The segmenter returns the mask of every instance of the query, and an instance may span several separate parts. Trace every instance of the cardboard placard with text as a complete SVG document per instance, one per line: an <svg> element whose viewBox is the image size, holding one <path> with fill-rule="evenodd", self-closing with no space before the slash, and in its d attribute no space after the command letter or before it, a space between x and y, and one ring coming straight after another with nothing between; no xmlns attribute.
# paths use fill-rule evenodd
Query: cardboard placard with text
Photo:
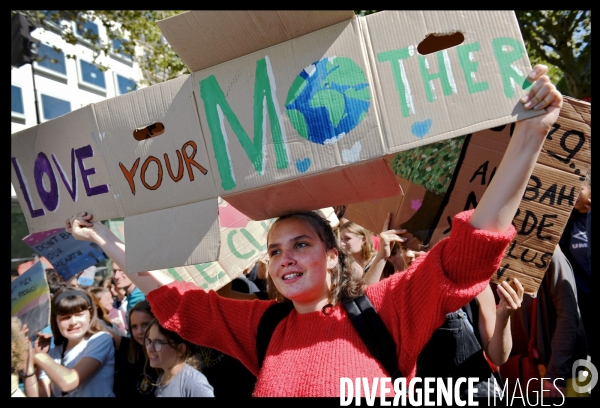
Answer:
<svg viewBox="0 0 600 408"><path fill-rule="evenodd" d="M530 85L524 78L531 68L514 11L384 11L363 17L351 11L318 11L191 11L157 22L166 39L193 73L88 106L12 135L11 152L11 178L31 233L60 227L65 219L82 210L94 215L96 221L124 217L128 232L127 267L129 272L217 261L223 246L219 236L217 197L222 197L253 221L266 220L291 211L311 210L399 195L400 188L385 156L539 114L524 110L518 101Z"/></svg>
<svg viewBox="0 0 600 408"><path fill-rule="evenodd" d="M72 234L66 232L64 228L59 228L53 230L30 234L22 239L25 243L51 263L53 268L60 274L65 281L69 280L73 276L91 266L95 266L108 258L104 252L97 244L86 241L80 241L73 238Z"/></svg>
<svg viewBox="0 0 600 408"><path fill-rule="evenodd" d="M510 245L501 267L492 278L492 283L517 277L529 295L536 293L577 198L587 172L591 166L591 103L564 96L564 104L557 121L548 135L513 223L517 229L517 236ZM418 249L423 242L429 247L450 234L453 216L464 210L474 208L489 184L505 152L514 125L510 124L470 134L458 141L461 147L460 154L447 155L444 164L448 170L447 177L451 178L442 196L429 190L434 187L424 187L426 180L439 180L439 176L417 178L419 185L400 178L404 194L386 199L348 206L345 216L366 228L375 228L383 224L388 211L393 213L390 228L408 228L409 248ZM402 154L421 158L424 162L420 167L436 174L440 167L433 164L436 160L406 151L392 158L392 163ZM427 211L418 211L425 205ZM414 191L422 192L415 196Z"/></svg>
<svg viewBox="0 0 600 408"><path fill-rule="evenodd" d="M16 278L11 283L11 316L17 316L23 324L26 324L29 330L28 335L32 335L37 333L49 325L50 321L50 293L46 278L44 267L42 262L38 260L27 270Z"/></svg>

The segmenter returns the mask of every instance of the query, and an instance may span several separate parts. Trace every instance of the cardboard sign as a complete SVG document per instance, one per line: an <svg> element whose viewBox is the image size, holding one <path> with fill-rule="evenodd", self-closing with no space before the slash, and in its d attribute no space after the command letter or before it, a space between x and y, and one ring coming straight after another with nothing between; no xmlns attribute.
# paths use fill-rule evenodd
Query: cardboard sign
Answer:
<svg viewBox="0 0 600 408"><path fill-rule="evenodd" d="M252 220L266 220L291 211L310 210L383 198L400 194L398 183L384 156L539 114L524 110L518 101L530 84L524 79L531 68L513 11L383 11L363 18L350 11L257 11L192 11L158 22L165 37L194 73L88 106L12 135L11 177L31 233L58 227L75 212L86 211L99 220L125 217L129 238L127 257L128 273L219 260L218 196L225 199Z"/></svg>
<svg viewBox="0 0 600 408"><path fill-rule="evenodd" d="M84 270L79 276L77 280L78 285L84 287L92 286L94 283L96 271L96 266L92 265Z"/></svg>
<svg viewBox="0 0 600 408"><path fill-rule="evenodd" d="M159 271L180 281L192 282L207 291L212 290L217 290L242 274L245 269L254 265L267 250L267 233L274 219L262 221L252 221L224 200L219 199L219 217L221 228L221 241L228 246L223 245L220 259L216 262L162 269ZM332 207L315 210L322 216L334 227L340 224Z"/></svg>
<svg viewBox="0 0 600 408"><path fill-rule="evenodd" d="M408 246L419 250L424 243L427 249L450 234L454 214L475 207L492 179L508 145L514 124L473 133L455 142L461 149L458 155L453 148L440 148L434 153L425 156L422 151L413 152L407 151L390 158L392 167L400 155L404 161L412 156L421 158L423 162L419 167L413 163L407 167L416 171L420 168L427 168L432 175L424 177L415 176L410 180L398 178L405 194L386 199L347 206L345 216L360 225L380 231L388 211L392 212L391 228L407 228ZM547 269L555 247L565 227L591 163L591 104L565 96L559 118L547 137L513 223L517 229L517 236L510 245L501 267L491 280L496 283L517 277L523 285L526 293L535 294ZM436 189L430 182L439 180L445 170L448 183Z"/></svg>
<svg viewBox="0 0 600 408"><path fill-rule="evenodd" d="M71 277L89 267L97 264L109 258L98 245L90 242L76 240L71 234L66 232L64 228L59 228L52 230L31 234L23 238L23 241L35 251L48 260L65 281L69 280Z"/></svg>
<svg viewBox="0 0 600 408"><path fill-rule="evenodd" d="M38 261L26 271L11 282L11 316L17 316L29 329L29 335L37 333L49 325L50 319L50 294L45 272L42 262Z"/></svg>

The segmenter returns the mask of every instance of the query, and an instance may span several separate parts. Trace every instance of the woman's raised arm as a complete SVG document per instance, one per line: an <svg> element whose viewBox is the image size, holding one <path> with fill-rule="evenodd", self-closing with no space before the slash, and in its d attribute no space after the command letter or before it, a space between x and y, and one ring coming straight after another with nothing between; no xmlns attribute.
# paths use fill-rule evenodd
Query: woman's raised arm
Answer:
<svg viewBox="0 0 600 408"><path fill-rule="evenodd" d="M103 250L113 261L126 270L125 245L112 231L100 222L92 222L93 215L82 212L65 221L65 230L73 235L77 240L81 240L93 242L100 246ZM161 286L171 283L174 279L164 274L157 271L147 271L138 273L128 274L129 279L145 294Z"/></svg>
<svg viewBox="0 0 600 408"><path fill-rule="evenodd" d="M536 65L527 77L533 84L529 92L521 101L526 109L542 110L546 108L546 113L541 115L516 122L515 128L507 149L493 179L483 195L470 220L471 225L478 229L483 229L495 232L503 232L507 230L515 215L547 134L557 119L563 103L562 95L550 81L547 75L548 67L544 65Z"/></svg>

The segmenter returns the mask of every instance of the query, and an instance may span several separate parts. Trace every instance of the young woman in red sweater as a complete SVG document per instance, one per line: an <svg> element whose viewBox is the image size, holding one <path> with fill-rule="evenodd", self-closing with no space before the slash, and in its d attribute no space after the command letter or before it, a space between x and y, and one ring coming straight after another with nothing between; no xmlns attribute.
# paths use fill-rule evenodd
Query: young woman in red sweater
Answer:
<svg viewBox="0 0 600 408"><path fill-rule="evenodd" d="M161 325L194 343L214 348L237 358L258 378L253 396L273 396L340 397L340 378L389 377L388 373L368 351L341 305L341 300L366 293L396 342L399 369L409 382L415 375L417 357L435 329L441 325L446 314L455 311L483 290L498 267L507 247L517 231L511 224L547 134L562 108L562 96L548 80L546 66L537 65L529 75L530 91L521 101L527 109L546 109L545 113L516 123L514 132L501 164L476 209L458 214L454 220L451 236L439 242L426 255L417 259L405 273L398 274L366 287L351 279L350 260L339 247L329 223L309 213L294 214L281 217L271 227L268 237L269 271L270 287L276 289L279 298L285 297L294 303L294 309L275 329L262 366L259 370L256 352L256 335L259 320L273 300L240 300L224 298L213 291L207 292L188 282L169 282L164 274L152 272L128 275L144 293ZM98 243L110 258L126 269L124 244L101 223L92 221L92 214L80 213L66 221L66 229L78 239ZM383 267L390 250L389 243L405 240L397 235L381 245L372 267ZM389 230L390 234L400 234L404 230Z"/></svg>

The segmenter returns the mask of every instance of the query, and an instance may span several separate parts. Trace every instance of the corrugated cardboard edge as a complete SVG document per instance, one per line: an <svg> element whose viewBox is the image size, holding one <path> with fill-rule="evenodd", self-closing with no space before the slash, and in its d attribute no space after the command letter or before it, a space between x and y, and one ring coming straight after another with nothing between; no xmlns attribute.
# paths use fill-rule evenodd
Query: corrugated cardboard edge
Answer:
<svg viewBox="0 0 600 408"><path fill-rule="evenodd" d="M270 10L252 11L244 10L205 10L203 11L189 11L157 22L162 33L179 57L184 61L192 73L292 39L355 17L354 10ZM239 45L232 43L229 38L240 39ZM228 47L220 46L225 39ZM274 14L277 24L271 23ZM265 26L264 22L269 20L269 24ZM251 42L251 47L246 46Z"/></svg>

